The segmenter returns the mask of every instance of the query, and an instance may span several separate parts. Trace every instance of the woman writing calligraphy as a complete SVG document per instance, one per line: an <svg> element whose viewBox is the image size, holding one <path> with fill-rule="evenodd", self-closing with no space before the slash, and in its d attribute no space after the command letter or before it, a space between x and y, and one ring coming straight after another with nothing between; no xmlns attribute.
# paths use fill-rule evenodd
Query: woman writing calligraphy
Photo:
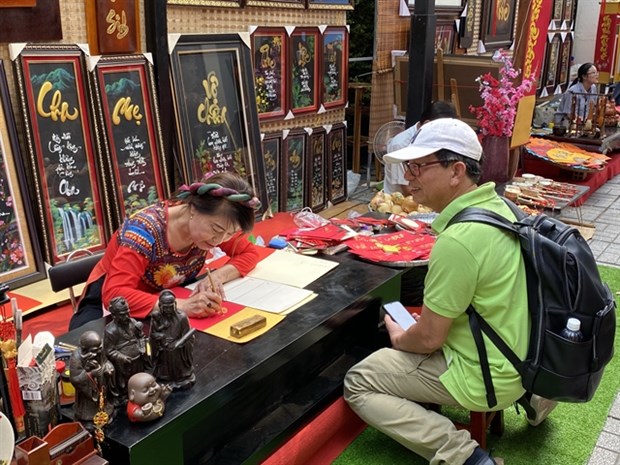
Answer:
<svg viewBox="0 0 620 465"><path fill-rule="evenodd" d="M72 317L69 328L73 329L102 316L103 310L114 297L121 296L127 300L132 317L144 318L158 306L158 295L161 290L185 285L196 277L203 267L208 253L215 247L220 247L231 259L212 274L216 289L212 288L208 280L201 280L189 298L177 300L177 308L189 316L197 318L208 317L220 312L223 292L222 284L246 274L256 266L258 255L256 247L243 235L251 230L254 224L255 210L260 204L251 187L243 178L231 173L221 173L179 189L176 201L163 201L137 212L127 219L113 236L103 257L91 273L76 313Z"/></svg>

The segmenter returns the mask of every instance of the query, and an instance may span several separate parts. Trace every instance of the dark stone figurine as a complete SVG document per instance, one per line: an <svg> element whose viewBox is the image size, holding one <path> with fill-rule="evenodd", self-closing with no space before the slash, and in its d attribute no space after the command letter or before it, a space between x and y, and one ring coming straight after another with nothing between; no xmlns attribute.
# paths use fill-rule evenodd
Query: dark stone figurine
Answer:
<svg viewBox="0 0 620 465"><path fill-rule="evenodd" d="M163 416L165 409L165 400L172 391L171 385L159 385L154 377L148 373L135 373L128 381L128 393L127 414L130 421L135 422L144 422L154 420Z"/></svg>
<svg viewBox="0 0 620 465"><path fill-rule="evenodd" d="M150 360L146 350L146 337L143 332L143 324L137 321L129 316L129 309L126 299L122 297L115 297L110 301L109 310L114 320L106 325L104 335L104 350L109 361L114 365L115 371L114 381L115 391L119 393L119 403L125 402L127 393L127 382L133 374L150 370L151 366Z"/></svg>
<svg viewBox="0 0 620 465"><path fill-rule="evenodd" d="M84 423L89 430L96 421L95 416L103 423L103 418L107 424L111 421L114 410L110 397L113 393L110 387L115 368L105 357L101 337L94 331L86 331L81 335L78 348L72 353L70 361L70 380L75 388L75 401L74 405L75 419Z"/></svg>
<svg viewBox="0 0 620 465"><path fill-rule="evenodd" d="M162 290L159 297L159 307L151 313L150 341L154 364L153 374L159 380L169 384L175 389L188 388L194 384L196 378L194 373L193 362L194 329L190 329L189 321L187 315L177 309L175 294L169 290Z"/></svg>

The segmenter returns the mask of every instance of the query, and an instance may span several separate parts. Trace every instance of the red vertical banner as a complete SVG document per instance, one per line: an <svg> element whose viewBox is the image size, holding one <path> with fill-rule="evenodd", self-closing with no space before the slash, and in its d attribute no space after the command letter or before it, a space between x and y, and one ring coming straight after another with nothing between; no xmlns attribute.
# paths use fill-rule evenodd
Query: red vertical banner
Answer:
<svg viewBox="0 0 620 465"><path fill-rule="evenodd" d="M551 19L552 2L543 0L534 0L530 5L530 9L527 22L525 26L526 34L526 39L525 52L523 55L523 63L521 67L524 77L533 74L538 78L542 70L546 47L548 27ZM533 86L526 95L532 95L536 93L536 86ZM518 67L520 63L514 63Z"/></svg>
<svg viewBox="0 0 620 465"><path fill-rule="evenodd" d="M616 31L618 23L618 4L614 3L606 3L604 0L601 5L595 47L594 62L600 74L600 81L604 82L608 81L610 76L613 72L613 64L615 53L614 54L616 35Z"/></svg>
<svg viewBox="0 0 620 465"><path fill-rule="evenodd" d="M516 68L521 68L524 78L533 75L537 78L541 76L547 40L547 32L551 18L552 2L548 0L534 0L529 3L529 9L526 22L524 24L525 37L518 44L519 49L514 64ZM509 147L514 148L528 143L530 134L532 118L536 101L536 85L532 85L518 104L513 133Z"/></svg>

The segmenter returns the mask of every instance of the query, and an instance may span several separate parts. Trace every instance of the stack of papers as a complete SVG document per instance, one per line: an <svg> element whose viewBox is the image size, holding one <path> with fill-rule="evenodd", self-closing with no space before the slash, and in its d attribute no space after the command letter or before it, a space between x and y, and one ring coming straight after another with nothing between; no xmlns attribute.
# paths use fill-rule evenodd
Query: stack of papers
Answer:
<svg viewBox="0 0 620 465"><path fill-rule="evenodd" d="M256 268L245 277L228 282L224 286L226 301L267 312L281 314L287 314L316 297L317 294L304 288L337 266L337 262L297 254L280 250L276 251L259 262ZM187 287L192 289L195 285Z"/></svg>

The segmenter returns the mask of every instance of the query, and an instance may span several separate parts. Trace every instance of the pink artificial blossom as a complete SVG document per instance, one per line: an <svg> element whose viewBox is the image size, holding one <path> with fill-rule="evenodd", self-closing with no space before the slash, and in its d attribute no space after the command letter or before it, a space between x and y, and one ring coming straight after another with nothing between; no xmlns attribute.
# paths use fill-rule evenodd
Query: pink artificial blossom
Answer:
<svg viewBox="0 0 620 465"><path fill-rule="evenodd" d="M493 61L503 62L503 67L499 69L500 77L499 81L489 73L479 76L476 80L479 84L481 97L484 102L483 106L475 107L470 104L469 109L476 116L480 130L483 136L491 135L498 136L511 136L514 127L518 102L532 86L534 82L534 75L524 77L521 83L516 87L514 81L518 78L520 71L515 69L507 52L500 48L493 57Z"/></svg>

